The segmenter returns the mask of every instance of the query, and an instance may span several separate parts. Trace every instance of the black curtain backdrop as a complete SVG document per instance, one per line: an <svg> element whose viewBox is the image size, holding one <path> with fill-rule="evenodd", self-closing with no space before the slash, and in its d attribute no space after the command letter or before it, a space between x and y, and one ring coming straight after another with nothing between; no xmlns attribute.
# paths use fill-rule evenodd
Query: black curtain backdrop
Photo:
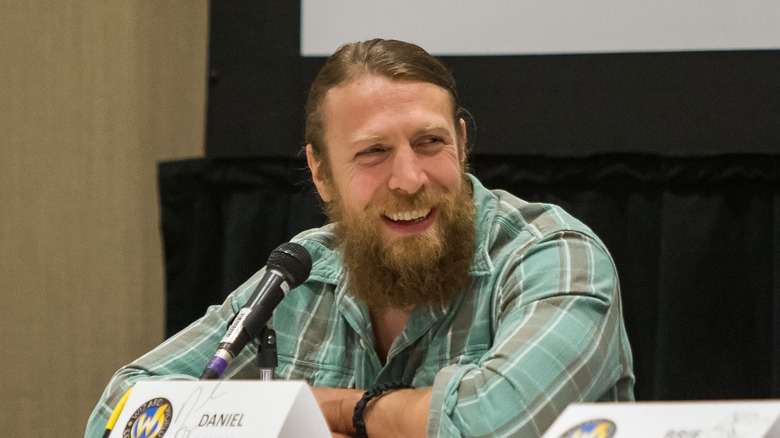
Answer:
<svg viewBox="0 0 780 438"><path fill-rule="evenodd" d="M620 273L626 322L634 353L638 400L780 398L780 155L743 154L703 158L677 158L630 154L611 154L576 158L555 158L535 156L472 156L472 170L488 188L503 188L529 201L549 202L561 205L596 231L612 252ZM204 159L160 163L159 176L167 287L167 335L173 334L201 315L207 305L221 302L226 295L264 265L271 250L301 230L325 223L302 160L295 158Z"/></svg>

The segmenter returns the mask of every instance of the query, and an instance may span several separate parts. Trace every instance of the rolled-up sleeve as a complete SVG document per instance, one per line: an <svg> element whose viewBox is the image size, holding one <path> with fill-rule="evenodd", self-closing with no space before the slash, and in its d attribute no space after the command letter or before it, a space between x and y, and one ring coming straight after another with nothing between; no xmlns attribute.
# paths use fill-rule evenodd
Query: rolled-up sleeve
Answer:
<svg viewBox="0 0 780 438"><path fill-rule="evenodd" d="M622 319L619 283L613 261L601 242L580 232L559 231L524 247L516 249L502 266L499 278L492 291L492 326L495 334L491 348L477 363L451 366L442 369L435 378L428 427L428 436L449 437L540 436L570 402L632 399L633 378L629 348Z"/></svg>

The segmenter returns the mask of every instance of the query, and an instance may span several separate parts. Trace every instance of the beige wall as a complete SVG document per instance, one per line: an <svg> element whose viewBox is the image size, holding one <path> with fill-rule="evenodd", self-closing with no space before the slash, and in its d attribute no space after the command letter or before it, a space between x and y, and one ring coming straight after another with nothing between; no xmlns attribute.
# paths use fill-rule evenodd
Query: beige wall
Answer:
<svg viewBox="0 0 780 438"><path fill-rule="evenodd" d="M208 4L207 0L49 1L0 1L0 294L0 435L16 437L83 436L86 419L114 370L163 340L164 285L155 166L159 161L203 155L208 29Z"/></svg>

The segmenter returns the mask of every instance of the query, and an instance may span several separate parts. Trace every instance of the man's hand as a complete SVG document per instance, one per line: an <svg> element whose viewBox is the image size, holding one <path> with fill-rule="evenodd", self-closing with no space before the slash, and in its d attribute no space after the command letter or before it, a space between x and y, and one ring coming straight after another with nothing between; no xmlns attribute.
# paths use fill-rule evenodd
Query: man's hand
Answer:
<svg viewBox="0 0 780 438"><path fill-rule="evenodd" d="M430 387L421 389L406 389L390 391L369 403L365 411L364 418L366 423L367 435L371 438L378 438L425 437L432 390ZM321 409L334 438L352 437L355 432L352 422L355 404L362 398L363 390L313 387L311 389Z"/></svg>

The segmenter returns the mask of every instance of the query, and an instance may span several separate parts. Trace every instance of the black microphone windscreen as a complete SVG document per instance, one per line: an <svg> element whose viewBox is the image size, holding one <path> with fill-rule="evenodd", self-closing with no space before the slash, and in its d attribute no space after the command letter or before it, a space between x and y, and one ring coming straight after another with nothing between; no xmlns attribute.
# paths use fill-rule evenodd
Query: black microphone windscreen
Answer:
<svg viewBox="0 0 780 438"><path fill-rule="evenodd" d="M311 255L302 245L291 242L286 242L274 249L270 255L267 263L267 267L279 270L290 284L290 288L295 288L308 278L312 265Z"/></svg>

